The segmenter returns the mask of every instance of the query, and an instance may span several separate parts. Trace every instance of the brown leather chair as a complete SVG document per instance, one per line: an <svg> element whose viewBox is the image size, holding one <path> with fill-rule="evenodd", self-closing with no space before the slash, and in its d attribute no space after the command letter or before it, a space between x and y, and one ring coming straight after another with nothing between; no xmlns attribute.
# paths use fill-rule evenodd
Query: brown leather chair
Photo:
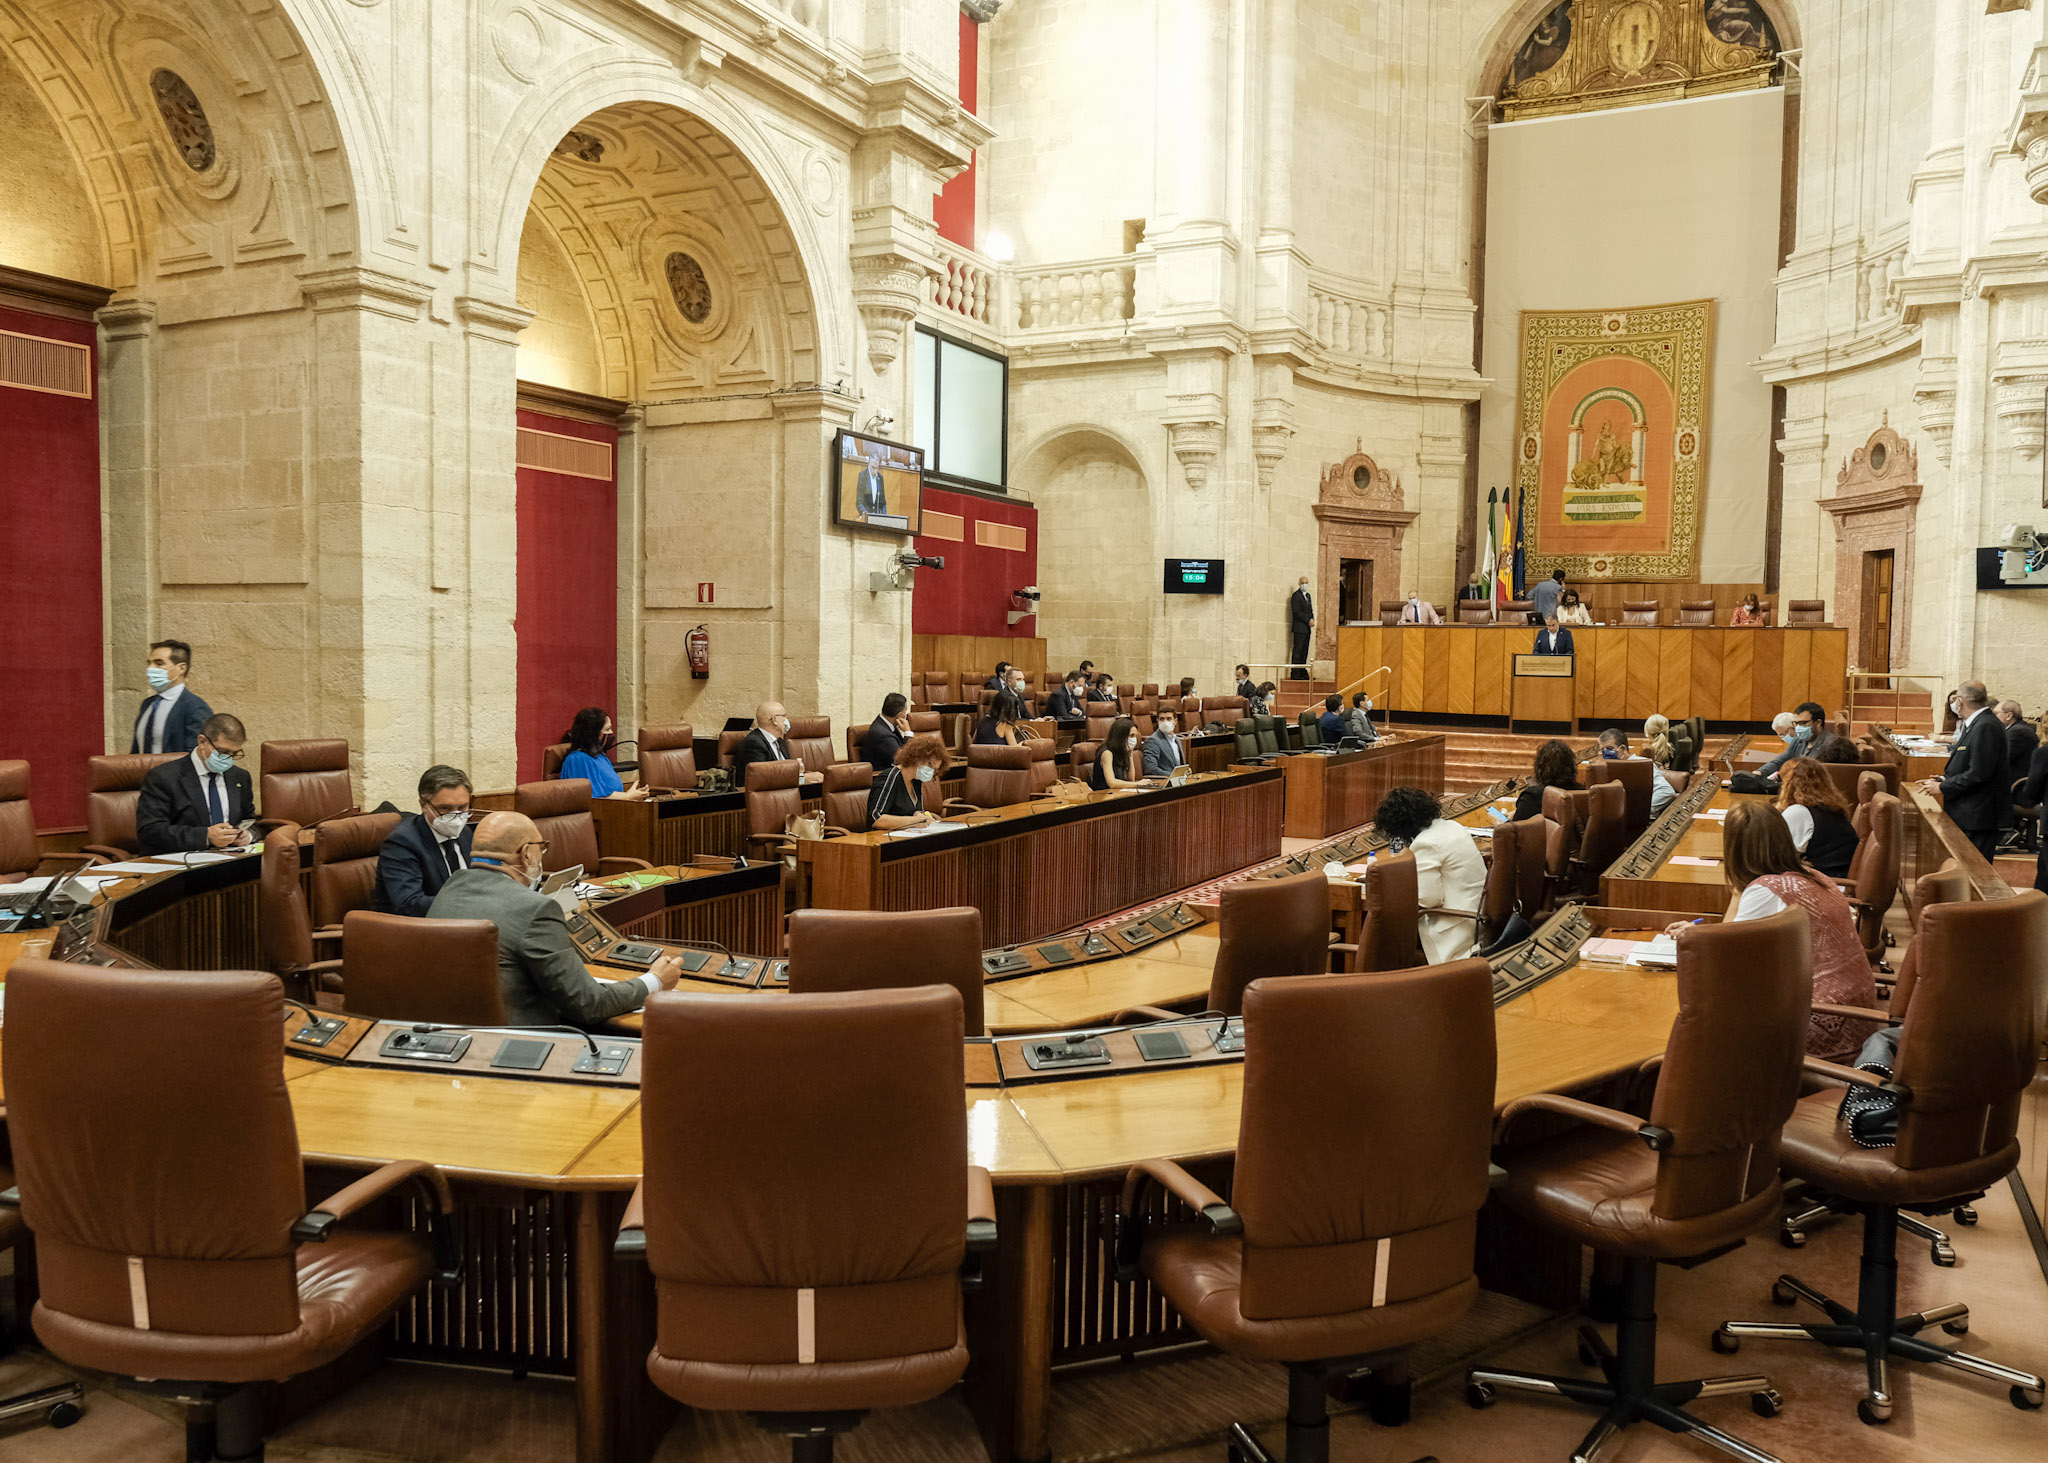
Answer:
<svg viewBox="0 0 2048 1463"><path fill-rule="evenodd" d="M449 1186L435 1167L410 1161L387 1164L309 1209L292 1109L278 1065L286 1008L277 978L261 973L124 971L21 959L8 974L6 1102L22 1216L37 1242L41 1294L32 1319L40 1343L70 1367L149 1380L201 1404L187 1412L187 1457L261 1459L264 1383L288 1379L336 1361L430 1278L455 1279L460 1267ZM406 1187L428 1218L433 1238L345 1227L340 1222ZM182 1054L205 1053L203 1077Z"/></svg>
<svg viewBox="0 0 2048 1463"><path fill-rule="evenodd" d="M1896 764L1864 762L1853 763L1816 763L1831 779L1853 809L1863 800L1862 784L1866 778L1875 778L1879 785L1878 789L1898 797L1900 781Z"/></svg>
<svg viewBox="0 0 2048 1463"><path fill-rule="evenodd" d="M1589 798L1588 790L1545 787L1542 800L1544 816L1549 825L1546 841L1547 904L1554 905L1578 891L1578 866L1580 835L1587 813Z"/></svg>
<svg viewBox="0 0 2048 1463"><path fill-rule="evenodd" d="M869 831L868 803L876 770L867 762L846 762L825 768L822 784L822 809L827 825L851 833Z"/></svg>
<svg viewBox="0 0 2048 1463"><path fill-rule="evenodd" d="M1715 601L1711 598L1701 599L1681 599L1678 603L1677 626L1688 626L1711 627L1715 625Z"/></svg>
<svg viewBox="0 0 2048 1463"><path fill-rule="evenodd" d="M732 754L751 732L744 729L733 731L722 730L717 736L717 766L730 767L732 763Z"/></svg>
<svg viewBox="0 0 2048 1463"><path fill-rule="evenodd" d="M1495 826L1493 837L1493 857L1497 860L1506 856L1514 867L1513 908L1532 927L1538 922L1547 905L1547 875L1551 826L1548 820L1539 816Z"/></svg>
<svg viewBox="0 0 2048 1463"><path fill-rule="evenodd" d="M1356 950L1343 942L1332 946L1350 973L1368 973L1407 969L1422 964L1419 924L1418 877L1413 853L1390 854L1383 851L1372 859L1362 882L1363 921Z"/></svg>
<svg viewBox="0 0 2048 1463"><path fill-rule="evenodd" d="M17 882L35 873L42 861L29 795L30 764L24 760L0 761L0 883Z"/></svg>
<svg viewBox="0 0 2048 1463"><path fill-rule="evenodd" d="M559 778L561 769L569 750L569 742L558 742L544 747L542 753L542 780L553 780Z"/></svg>
<svg viewBox="0 0 2048 1463"><path fill-rule="evenodd" d="M259 943L262 967L279 977L293 994L311 1001L320 989L338 989L342 962L332 959L316 962L312 927L301 876L301 831L297 824L285 823L268 829L263 840L258 889Z"/></svg>
<svg viewBox="0 0 2048 1463"><path fill-rule="evenodd" d="M1794 599L1787 602L1786 625L1821 624L1826 623L1826 601L1817 599Z"/></svg>
<svg viewBox="0 0 2048 1463"><path fill-rule="evenodd" d="M1534 609L1533 600L1523 599L1504 601L1501 608L1503 621L1510 623L1526 623L1526 618Z"/></svg>
<svg viewBox="0 0 2048 1463"><path fill-rule="evenodd" d="M1601 876L1625 850L1630 841L1626 821L1626 795L1624 786L1618 782L1596 783L1585 790L1585 819L1580 835L1574 873L1578 889L1589 896L1597 894Z"/></svg>
<svg viewBox="0 0 2048 1463"><path fill-rule="evenodd" d="M791 717L789 733L784 743L792 755L803 764L806 771L820 773L838 759L833 747L830 717L821 716Z"/></svg>
<svg viewBox="0 0 2048 1463"><path fill-rule="evenodd" d="M179 753L96 756L88 759L87 842L84 851L112 861L121 861L140 854L136 810L142 778L155 766L177 760Z"/></svg>
<svg viewBox="0 0 2048 1463"><path fill-rule="evenodd" d="M792 759L750 763L746 770L745 800L748 823L748 843L755 857L779 858L789 851L792 841L787 833L789 819L803 811L801 779L804 769L800 761Z"/></svg>
<svg viewBox="0 0 2048 1463"><path fill-rule="evenodd" d="M57 1430L70 1426L83 1416L84 1386L80 1381L73 1380L27 1393L0 1397L0 1421L9 1421L42 1413L41 1423ZM0 1251L16 1250L29 1240L28 1226L21 1219L18 1206L9 1194L16 1188L12 1170L0 1164ZM0 1358L4 1358L12 1349L4 1332L0 1332ZM24 1256L15 1260L16 1275L26 1274L28 1267Z"/></svg>
<svg viewBox="0 0 2048 1463"><path fill-rule="evenodd" d="M343 922L349 910L372 908L378 856L383 842L402 820L396 812L331 819L313 829L312 869L314 940L339 939Z"/></svg>
<svg viewBox="0 0 2048 1463"><path fill-rule="evenodd" d="M788 920L788 979L790 992L838 992L894 989L947 984L959 991L967 1036L981 1036L984 1031L981 915L973 906L907 912L806 909L793 912Z"/></svg>
<svg viewBox="0 0 2048 1463"><path fill-rule="evenodd" d="M1100 713L1090 709L1086 717L1085 740L1097 742L1105 742L1115 721L1122 713L1118 711Z"/></svg>
<svg viewBox="0 0 2048 1463"><path fill-rule="evenodd" d="M1324 1393L1329 1373L1371 1357L1377 1363L1457 1324L1479 1293L1473 1265L1478 1215L1487 1195L1496 1049L1489 967L1481 960L1321 980L1258 980L1246 992L1244 1090L1229 1203L1172 1160L1147 1160L1130 1171L1119 1208L1118 1270L1148 1277L1206 1341L1233 1357L1285 1365L1289 1376L1285 1455L1290 1463L1325 1463L1329 1455ZM1365 1396L1369 1415L1388 1424L1407 1420L1408 1386L1376 1369ZM1155 1184L1195 1212L1200 1222L1146 1232L1148 1190ZM1232 1458L1270 1463L1270 1456L1242 1423L1227 1433Z"/></svg>
<svg viewBox="0 0 2048 1463"><path fill-rule="evenodd" d="M1843 1087L1834 1085L1801 1099L1787 1125L1778 1159L1786 1173L1829 1198L1829 1207L1863 1216L1864 1234L1858 1298L1847 1307L1787 1274L1772 1287L1778 1304L1810 1303L1827 1315L1823 1324L1725 1322L1715 1336L1716 1350L1733 1351L1743 1337L1811 1340L1864 1352L1867 1390L1856 1406L1864 1423L1883 1424L1893 1412L1889 1360L1929 1362L2008 1385L2012 1403L2027 1410L2043 1405L2044 1379L1921 1338L1936 1323L1953 1336L1967 1331L1969 1308L1958 1303L1927 1307L1897 1319L1897 1217L1902 1210L1937 1214L1972 1201L2014 1170L2019 1159L2018 1124L2024 1094L2036 1071L2048 992L2048 895L2031 889L2006 900L1933 904L1922 913L1918 982L1900 1033L1892 1080L1807 1057L1806 1070L1840 1084L1885 1092L1896 1099L1896 1142L1888 1147L1862 1147L1839 1116Z"/></svg>
<svg viewBox="0 0 2048 1463"><path fill-rule="evenodd" d="M1495 618L1490 602L1459 601L1456 621L1462 625L1491 624Z"/></svg>
<svg viewBox="0 0 2048 1463"><path fill-rule="evenodd" d="M1053 738L1040 737L1025 743L1030 755L1030 777L1031 791L1034 796L1043 793L1058 781L1057 744Z"/></svg>
<svg viewBox="0 0 2048 1463"><path fill-rule="evenodd" d="M1624 794L1624 823L1627 839L1632 840L1646 830L1652 820L1651 805L1654 792L1654 765L1648 759L1631 759L1624 760L1594 760L1586 765L1586 779L1590 787L1609 782L1620 783Z"/></svg>
<svg viewBox="0 0 2048 1463"><path fill-rule="evenodd" d="M1653 626L1659 623L1659 601L1653 600L1623 600L1622 605L1622 613L1621 624L1625 626Z"/></svg>
<svg viewBox="0 0 2048 1463"><path fill-rule="evenodd" d="M1218 942L1208 999L1208 1010L1228 1016L1243 1013L1245 991L1256 978L1328 974L1331 962L1329 882L1319 869L1288 878L1247 880L1225 886L1219 895Z"/></svg>
<svg viewBox="0 0 2048 1463"><path fill-rule="evenodd" d="M942 731L943 714L934 711L912 711L909 720L911 735L940 735Z"/></svg>
<svg viewBox="0 0 2048 1463"><path fill-rule="evenodd" d="M969 746L962 792L946 804L949 809L974 810L1006 807L1029 802L1034 790L1032 779L1032 753L1028 745Z"/></svg>
<svg viewBox="0 0 2048 1463"><path fill-rule="evenodd" d="M1135 697L1135 688L1132 683L1116 683L1119 696L1122 701L1127 702Z"/></svg>
<svg viewBox="0 0 2048 1463"><path fill-rule="evenodd" d="M1884 920L1897 894L1901 872L1904 829L1902 806L1897 798L1880 792L1870 800L1868 832L1859 844L1852 871L1854 880L1841 883L1855 913L1857 929L1867 957L1875 965L1882 965L1885 937Z"/></svg>
<svg viewBox="0 0 2048 1463"><path fill-rule="evenodd" d="M259 804L264 821L292 822L305 827L355 810L349 772L350 748L344 739L301 739L261 743L259 750L260 775Z"/></svg>
<svg viewBox="0 0 2048 1463"><path fill-rule="evenodd" d="M354 1015L459 1026L502 1026L507 1018L499 981L497 927L488 920L417 918L357 910L345 917L344 1010Z"/></svg>
<svg viewBox="0 0 2048 1463"><path fill-rule="evenodd" d="M513 810L533 820L548 846L543 855L543 868L551 873L580 864L591 877L603 876L651 867L645 860L623 856L603 857L597 825L590 810L591 796L589 780L577 778L519 784L515 789Z"/></svg>
<svg viewBox="0 0 2048 1463"><path fill-rule="evenodd" d="M1490 951L1509 929L1512 919L1519 914L1523 827L1511 822L1495 826L1489 838L1490 854L1477 912L1475 952ZM1539 826L1533 832L1539 842L1546 837L1546 831Z"/></svg>
<svg viewBox="0 0 2048 1463"><path fill-rule="evenodd" d="M641 726L638 730L639 779L646 786L687 790L697 786L697 771L694 747L694 726L689 723L673 723L657 726Z"/></svg>
<svg viewBox="0 0 2048 1463"><path fill-rule="evenodd" d="M1069 747L1069 765L1072 778L1085 784L1091 782L1096 759L1103 747L1102 740L1077 740Z"/></svg>
<svg viewBox="0 0 2048 1463"><path fill-rule="evenodd" d="M1657 1076L1648 1118L1550 1093L1518 1097L1503 1108L1495 1131L1507 1177L1499 1196L1507 1206L1566 1239L1623 1260L1622 1305L1614 1349L1589 1325L1579 1330L1581 1356L1600 1365L1601 1382L1480 1367L1468 1374L1468 1401L1487 1406L1501 1389L1562 1395L1603 1413L1574 1456L1587 1460L1619 1430L1646 1419L1674 1432L1696 1434L1741 1457L1767 1459L1682 1409L1693 1398L1749 1393L1756 1411L1773 1416L1781 1402L1765 1376L1747 1376L1658 1384L1655 1378L1657 1264L1692 1263L1735 1248L1774 1216L1783 1197L1778 1172L1780 1134L1797 1101L1812 990L1809 926L1803 911L1789 910L1762 920L1696 926L1678 935L1678 1010ZM1507 1142L1515 1120L1532 1111L1576 1120L1560 1135L1518 1144Z"/></svg>
<svg viewBox="0 0 2048 1463"><path fill-rule="evenodd" d="M790 995L771 1000L677 992L652 996L645 1011L641 1123L646 1177L629 1204L617 1248L644 1257L656 1280L656 1336L645 1366L656 1387L694 1409L753 1412L761 1427L790 1437L796 1463L830 1463L833 1435L854 1426L865 1409L916 1405L948 1391L968 1361L962 1309L962 1266L995 1244L994 1199L986 1170L968 1167L961 996L949 987Z"/></svg>

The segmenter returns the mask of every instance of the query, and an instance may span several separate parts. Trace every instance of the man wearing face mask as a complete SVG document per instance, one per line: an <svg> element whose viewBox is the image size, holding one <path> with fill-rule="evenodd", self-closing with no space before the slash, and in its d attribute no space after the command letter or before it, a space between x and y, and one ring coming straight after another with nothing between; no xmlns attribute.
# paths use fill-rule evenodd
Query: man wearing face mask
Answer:
<svg viewBox="0 0 2048 1463"><path fill-rule="evenodd" d="M682 967L674 955L664 955L646 975L615 981L597 979L589 973L568 931L562 908L554 898L537 892L546 845L532 819L518 813L498 812L486 815L475 827L470 866L450 875L426 912L433 919L489 919L497 928L500 988L508 1025L535 1026L569 1024L589 1029L608 1019L640 1009L650 993L675 987Z"/></svg>
<svg viewBox="0 0 2048 1463"><path fill-rule="evenodd" d="M406 817L386 839L379 852L373 907L380 912L422 918L449 877L469 866L473 840L469 817L472 789L464 771L450 766L440 765L429 768L418 783L420 813Z"/></svg>
<svg viewBox="0 0 2048 1463"><path fill-rule="evenodd" d="M158 854L232 848L248 843L248 836L238 825L254 817L253 787L249 773L240 766L246 734L242 723L233 715L215 714L202 724L192 754L152 768L143 778L137 804L137 837L142 854Z"/></svg>
<svg viewBox="0 0 2048 1463"><path fill-rule="evenodd" d="M1310 636L1314 621L1313 604L1306 575L1299 577L1297 586L1289 601L1289 617L1291 634L1289 679L1307 679L1309 674L1306 664L1309 656Z"/></svg>
<svg viewBox="0 0 2048 1463"><path fill-rule="evenodd" d="M1162 711L1157 718L1154 733L1146 739L1141 748L1143 776L1150 778L1169 776L1174 769L1185 763L1181 745L1175 734L1177 724L1175 714L1170 711Z"/></svg>
<svg viewBox="0 0 2048 1463"><path fill-rule="evenodd" d="M152 644L144 673L153 693L141 702L131 740L131 754L147 754L189 752L195 747L201 727L212 714L209 705L186 685L191 659L190 645L178 640L168 640Z"/></svg>
<svg viewBox="0 0 2048 1463"><path fill-rule="evenodd" d="M757 706L754 727L732 753L731 766L735 788L744 788L746 784L746 768L753 763L794 759L787 740L790 722L782 703L769 701ZM806 771L799 779L805 783L820 782L822 774Z"/></svg>

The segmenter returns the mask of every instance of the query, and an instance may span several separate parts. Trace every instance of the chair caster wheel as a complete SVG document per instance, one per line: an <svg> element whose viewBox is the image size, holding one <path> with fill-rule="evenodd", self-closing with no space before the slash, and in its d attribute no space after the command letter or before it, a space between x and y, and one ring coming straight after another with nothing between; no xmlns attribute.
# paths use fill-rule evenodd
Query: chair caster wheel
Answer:
<svg viewBox="0 0 2048 1463"><path fill-rule="evenodd" d="M1771 1291L1771 1297L1773 1304L1782 1307L1791 1307L1797 1303L1798 1297L1795 1292L1781 1282L1774 1282Z"/></svg>
<svg viewBox="0 0 2048 1463"><path fill-rule="evenodd" d="M1718 1327L1712 1334L1710 1340L1711 1349L1717 1354L1726 1355L1736 1354L1740 1348L1740 1338Z"/></svg>
<svg viewBox="0 0 2048 1463"><path fill-rule="evenodd" d="M1497 1399L1497 1393L1491 1385L1483 1382L1474 1381L1468 1383L1466 1390L1466 1400L1469 1406L1476 1410L1482 1410L1491 1406Z"/></svg>
<svg viewBox="0 0 2048 1463"><path fill-rule="evenodd" d="M2014 1406L2022 1410L2039 1410L2043 1404L2043 1389L2013 1385L2009 1391L2009 1398Z"/></svg>
<svg viewBox="0 0 2048 1463"><path fill-rule="evenodd" d="M1864 1424L1871 1426L1880 1426L1889 1422L1893 1405L1888 1400L1882 1403L1874 1403L1867 1397L1857 1401L1857 1415Z"/></svg>
<svg viewBox="0 0 2048 1463"><path fill-rule="evenodd" d="M1784 1248L1795 1249L1803 1248L1807 1240L1806 1234L1801 1230L1781 1229L1779 1233L1779 1242Z"/></svg>
<svg viewBox="0 0 2048 1463"><path fill-rule="evenodd" d="M1957 1262L1956 1254L1952 1246L1946 1242L1933 1242L1930 1247L1933 1263L1940 1268L1953 1268Z"/></svg>
<svg viewBox="0 0 2048 1463"><path fill-rule="evenodd" d="M1964 1205L1958 1207L1954 1212L1954 1217L1957 1223L1966 1226L1975 1226L1979 1221L1978 1213L1972 1206Z"/></svg>
<svg viewBox="0 0 2048 1463"><path fill-rule="evenodd" d="M1966 1335L1969 1329L1969 1323L1967 1317L1960 1317L1942 1323L1942 1330L1950 1336L1960 1337Z"/></svg>
<svg viewBox="0 0 2048 1463"><path fill-rule="evenodd" d="M1766 1388L1751 1394L1751 1406L1756 1415L1767 1418L1778 1416L1782 1409L1783 1401L1781 1394L1775 1389Z"/></svg>
<svg viewBox="0 0 2048 1463"><path fill-rule="evenodd" d="M66 1401L54 1404L46 1414L47 1425L53 1429L61 1429L69 1427L81 1419L83 1410L78 1404Z"/></svg>

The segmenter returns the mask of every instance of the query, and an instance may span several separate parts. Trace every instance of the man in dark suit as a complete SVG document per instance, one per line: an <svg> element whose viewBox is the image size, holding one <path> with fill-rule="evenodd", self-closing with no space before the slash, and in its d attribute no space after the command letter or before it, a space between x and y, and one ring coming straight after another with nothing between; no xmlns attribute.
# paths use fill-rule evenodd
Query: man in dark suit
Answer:
<svg viewBox="0 0 2048 1463"><path fill-rule="evenodd" d="M379 851L373 906L379 912L422 918L449 877L470 865L474 831L468 820L473 789L464 771L450 766L437 765L428 769L419 782L420 813L406 817L388 836Z"/></svg>
<svg viewBox="0 0 2048 1463"><path fill-rule="evenodd" d="M1077 670L1068 673L1063 682L1048 694L1045 713L1057 720L1072 720L1085 718L1085 677Z"/></svg>
<svg viewBox="0 0 2048 1463"><path fill-rule="evenodd" d="M586 970L581 952L570 937L560 903L532 887L540 873L544 843L534 822L520 813L498 812L487 815L475 828L471 866L451 875L428 909L429 917L440 919L486 919L497 928L499 981L507 1025L534 1026L569 1024L589 1029L612 1017L639 1010L650 993L674 988L682 968L675 955L663 955L644 976L616 981L595 979Z"/></svg>
<svg viewBox="0 0 2048 1463"><path fill-rule="evenodd" d="M1988 692L1982 681L1965 681L1957 690L1959 721L1955 744L1942 777L1925 780L1924 789L1941 794L1946 814L1988 861L1994 856L2000 827L2012 800L2007 770L2007 747L2004 727L1990 710Z"/></svg>
<svg viewBox="0 0 2048 1463"><path fill-rule="evenodd" d="M137 837L142 854L158 854L232 848L250 841L239 825L255 816L251 775L240 766L246 735L242 722L230 714L214 714L202 725L192 754L154 767L143 778L137 804Z"/></svg>
<svg viewBox="0 0 2048 1463"><path fill-rule="evenodd" d="M1153 734L1142 743L1141 758L1143 775L1148 778L1169 776L1175 768L1184 765L1185 759L1180 742L1175 734L1177 724L1174 712L1162 710L1157 717Z"/></svg>
<svg viewBox="0 0 2048 1463"><path fill-rule="evenodd" d="M885 482L881 472L882 456L880 449L871 449L866 464L858 475L856 486L856 511L862 518L888 512Z"/></svg>
<svg viewBox="0 0 2048 1463"><path fill-rule="evenodd" d="M998 661L994 672L983 684L983 689L993 691L1003 689L1009 684L1011 663L1004 661Z"/></svg>
<svg viewBox="0 0 2048 1463"><path fill-rule="evenodd" d="M189 752L195 747L200 728L212 714L210 706L186 685L192 653L187 642L169 640L152 644L145 672L153 693L140 704L131 740L131 754Z"/></svg>
<svg viewBox="0 0 2048 1463"><path fill-rule="evenodd" d="M863 734L860 743L861 757L879 773L893 766L896 753L908 741L910 734L907 698L899 693L890 693L885 697L880 713Z"/></svg>
<svg viewBox="0 0 2048 1463"><path fill-rule="evenodd" d="M751 763L793 759L795 755L787 743L790 722L782 703L770 701L757 705L755 725L732 753L731 766L735 788L743 790L746 784L746 769ZM821 781L821 773L805 771L800 780L807 783Z"/></svg>
<svg viewBox="0 0 2048 1463"><path fill-rule="evenodd" d="M1314 621L1313 605L1307 577L1302 575L1289 601L1290 639L1290 679L1307 679L1309 675L1306 663L1309 657L1310 637Z"/></svg>
<svg viewBox="0 0 2048 1463"><path fill-rule="evenodd" d="M1553 612L1535 638L1533 653L1540 655L1571 656L1574 652L1572 633L1568 628L1562 628L1557 617Z"/></svg>

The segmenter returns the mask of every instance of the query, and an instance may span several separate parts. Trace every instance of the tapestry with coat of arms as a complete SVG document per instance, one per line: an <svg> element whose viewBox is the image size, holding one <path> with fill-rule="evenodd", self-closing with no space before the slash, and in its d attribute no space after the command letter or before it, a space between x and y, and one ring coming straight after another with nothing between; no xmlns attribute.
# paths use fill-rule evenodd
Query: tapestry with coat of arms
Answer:
<svg viewBox="0 0 2048 1463"><path fill-rule="evenodd" d="M1697 301L1604 311L1522 311L1514 478L1525 517L1527 572L1532 581L1560 567L1577 580L1690 581L1697 578L1705 491L1705 431L1714 301Z"/></svg>

